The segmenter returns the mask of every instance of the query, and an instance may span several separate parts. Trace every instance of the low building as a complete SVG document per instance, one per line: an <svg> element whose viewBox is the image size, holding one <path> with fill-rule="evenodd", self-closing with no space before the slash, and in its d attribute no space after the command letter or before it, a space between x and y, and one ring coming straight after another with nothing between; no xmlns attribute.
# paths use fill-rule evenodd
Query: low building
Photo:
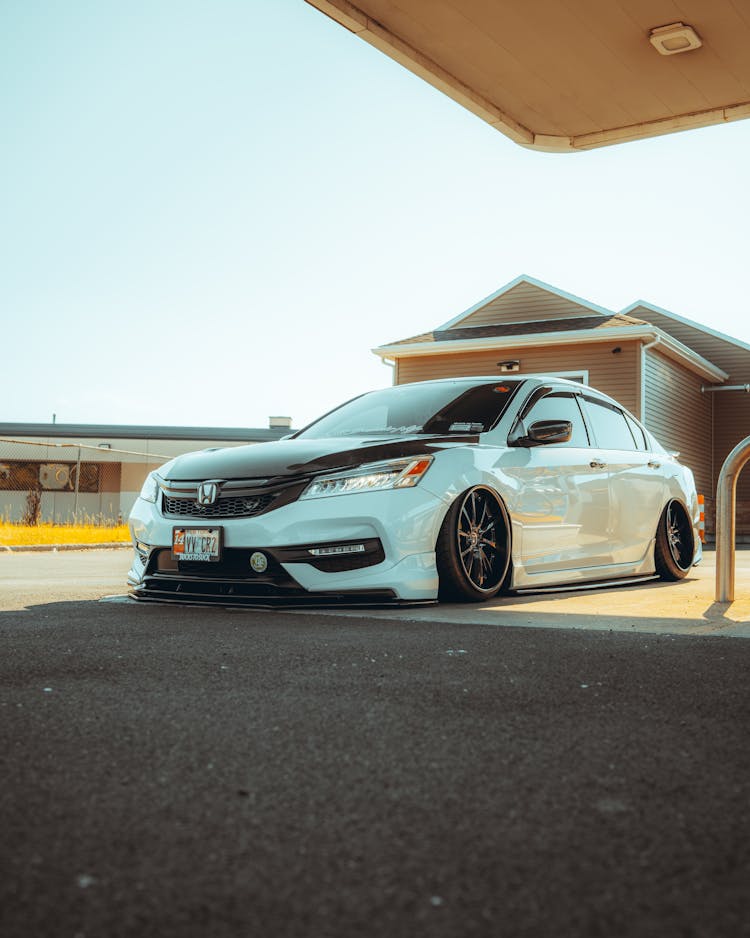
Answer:
<svg viewBox="0 0 750 938"><path fill-rule="evenodd" d="M706 496L706 531L713 534L716 484L723 461L735 445L750 434L750 345L644 301L638 301L619 311L609 310L530 277L522 275L451 320L425 333L378 347L373 351L394 367L394 383L398 384L448 376L547 373L568 377L593 386L612 396L641 420L668 449L680 452L682 461L694 470L698 490ZM738 490L737 534L750 536L750 470L739 477Z"/></svg>
<svg viewBox="0 0 750 938"><path fill-rule="evenodd" d="M30 492L41 497L40 520L64 523L74 519L113 522L127 517L148 472L176 456L195 450L277 440L290 433L291 419L284 417L272 417L266 429L70 424L0 423L0 520L21 521L28 510Z"/></svg>

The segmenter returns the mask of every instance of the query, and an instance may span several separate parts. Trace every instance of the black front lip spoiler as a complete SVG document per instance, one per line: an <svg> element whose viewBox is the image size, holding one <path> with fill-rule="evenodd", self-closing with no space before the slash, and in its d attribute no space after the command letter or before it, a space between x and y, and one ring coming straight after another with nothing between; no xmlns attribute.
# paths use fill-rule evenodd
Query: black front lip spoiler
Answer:
<svg viewBox="0 0 750 938"><path fill-rule="evenodd" d="M374 607L422 604L433 600L401 600L392 588L331 589L323 591L309 591L286 571L284 564L304 562L317 569L332 573L368 568L383 561L385 552L379 539L371 538L362 540L362 553L316 557L311 554L312 548L336 548L350 542L327 542L291 547L257 549L266 557L268 564L265 572L251 575L249 561L255 548L227 548L221 560L216 563L173 561L169 548L154 548L147 557L144 572L138 577L132 569L128 577L129 595L136 600L178 604L265 608L356 607Z"/></svg>
<svg viewBox="0 0 750 938"><path fill-rule="evenodd" d="M336 591L313 593L301 589L275 592L264 595L239 595L230 591L231 583L226 584L227 592L192 592L190 582L180 581L179 588L160 589L158 585L140 585L130 589L128 595L138 601L190 606L207 606L254 609L364 608L404 607L434 605L437 600L402 600L391 590ZM212 586L220 586L214 582Z"/></svg>

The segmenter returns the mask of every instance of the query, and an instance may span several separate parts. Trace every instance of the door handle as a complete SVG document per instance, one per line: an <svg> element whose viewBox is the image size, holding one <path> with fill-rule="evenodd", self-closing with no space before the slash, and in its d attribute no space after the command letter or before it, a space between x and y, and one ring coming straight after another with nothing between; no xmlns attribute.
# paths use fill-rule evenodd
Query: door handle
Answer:
<svg viewBox="0 0 750 938"><path fill-rule="evenodd" d="M594 469L603 469L607 467L607 463L597 460L592 460L590 463L590 467Z"/></svg>
<svg viewBox="0 0 750 938"><path fill-rule="evenodd" d="M661 463L657 461L652 460L647 463L649 468L655 469L659 469L661 465Z"/></svg>

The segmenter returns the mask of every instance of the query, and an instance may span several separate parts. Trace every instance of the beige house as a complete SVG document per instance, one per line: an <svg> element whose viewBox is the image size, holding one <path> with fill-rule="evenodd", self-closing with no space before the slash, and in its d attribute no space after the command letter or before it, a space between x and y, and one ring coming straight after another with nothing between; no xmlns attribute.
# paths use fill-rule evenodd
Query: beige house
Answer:
<svg viewBox="0 0 750 938"><path fill-rule="evenodd" d="M593 386L614 397L640 419L668 449L680 451L682 461L693 469L698 489L706 497L707 532L712 535L717 480L723 461L732 448L750 432L750 345L640 300L619 312L606 309L527 276L520 276L455 318L429 332L378 347L373 351L394 367L394 383L399 384L449 376L548 373L571 378ZM750 471L738 480L737 535L750 535Z"/></svg>

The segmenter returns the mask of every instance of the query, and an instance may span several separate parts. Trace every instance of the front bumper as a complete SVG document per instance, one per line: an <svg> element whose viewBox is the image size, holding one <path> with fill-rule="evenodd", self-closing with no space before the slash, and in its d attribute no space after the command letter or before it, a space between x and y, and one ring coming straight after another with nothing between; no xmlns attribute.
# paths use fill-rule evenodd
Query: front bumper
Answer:
<svg viewBox="0 0 750 938"><path fill-rule="evenodd" d="M216 526L222 527L224 550L220 563L188 563L171 559L172 528L191 525L206 527L205 520L165 518L156 505L138 499L130 518L131 537L136 548L128 579L131 595L137 599L187 603L211 603L224 605L371 604L437 601L438 578L434 552L437 535L447 505L422 487L404 490L361 493L295 502L253 518L226 519ZM321 558L310 554L312 548L354 543L366 545L366 552ZM249 558L260 551L268 561L264 572L255 572Z"/></svg>

